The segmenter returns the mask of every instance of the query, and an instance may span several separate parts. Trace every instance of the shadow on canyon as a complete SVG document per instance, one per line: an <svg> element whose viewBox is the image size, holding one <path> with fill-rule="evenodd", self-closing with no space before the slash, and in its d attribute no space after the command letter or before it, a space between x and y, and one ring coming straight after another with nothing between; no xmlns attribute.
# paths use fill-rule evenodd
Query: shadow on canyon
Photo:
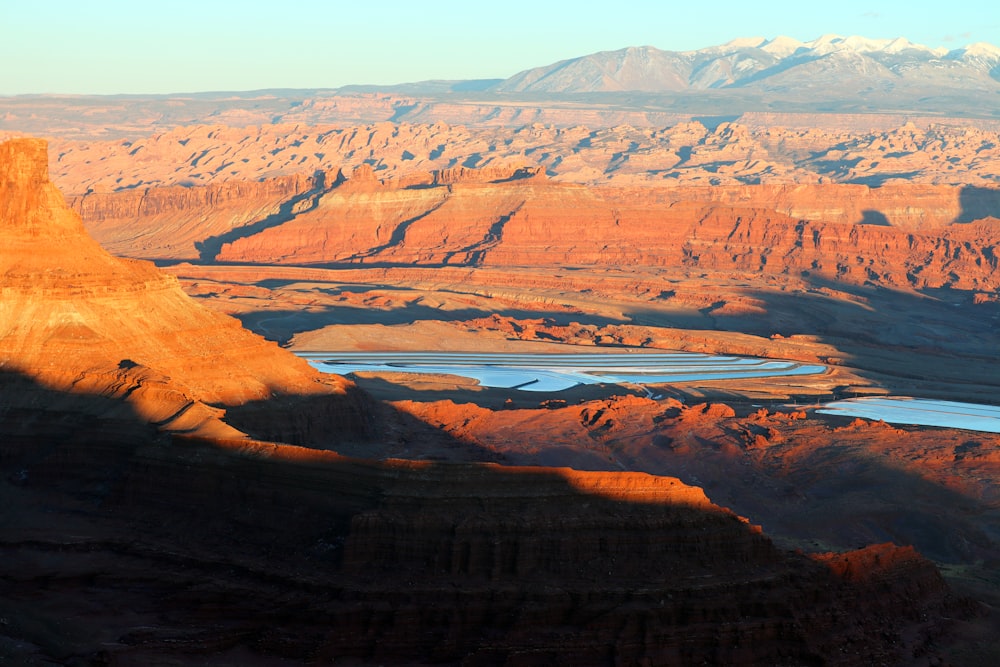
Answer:
<svg viewBox="0 0 1000 667"><path fill-rule="evenodd" d="M1000 219L1000 188L988 188L976 186L967 186L962 188L959 196L961 211L954 223L969 223L986 218L993 218Z"/></svg>
<svg viewBox="0 0 1000 667"><path fill-rule="evenodd" d="M804 336L837 349L836 359L829 358L818 361L848 366L877 384L898 393L947 398L985 403L1000 392L1000 359L996 354L1000 341L996 327L1000 305L992 303L975 303L972 292L947 288L915 291L872 285L856 285L814 275L802 277L806 284L805 291L729 287L719 290L717 305L703 310L700 322L672 319L669 312L649 307L625 308L625 313L635 324L746 333L764 338ZM749 300L758 307L744 313L724 308L729 301L739 304L741 300Z"/></svg>
<svg viewBox="0 0 1000 667"><path fill-rule="evenodd" d="M1000 219L1000 188L996 188L976 186L963 186L959 192L959 213L950 223L955 224L966 224L989 218ZM893 226L891 219L883 212L876 209L863 210L863 218L856 224L884 226ZM911 174L882 174L856 179L851 182L861 183L876 189L888 180L899 178L908 179L915 175Z"/></svg>
<svg viewBox="0 0 1000 667"><path fill-rule="evenodd" d="M3 371L0 376L0 494L3 504L0 569L0 655L25 664L47 660L67 664L205 658L272 664L298 664L347 657L377 662L422 659L450 662L476 657L476 664L518 664L523 651L550 664L608 664L611 659L759 664L795 656L797 664L821 664L850 638L865 660L891 655L905 638L906 628L971 612L968 603L943 602L932 572L906 564L894 575L891 554L872 583L858 572L844 580L805 555L777 549L751 526L699 500L699 494L663 487L653 478L598 477L565 469L509 468L424 461L376 461L380 439L373 440L366 459L343 457L333 452L245 440L205 440L158 433L116 399L51 391L18 374ZM919 527L921 540L956 541L961 524L913 522L889 535L906 541L906 526ZM942 508L977 506L972 498L945 498ZM867 460L875 484L890 472ZM846 513L836 520L848 526L858 518ZM885 501L912 507L912 498Z"/></svg>
<svg viewBox="0 0 1000 667"><path fill-rule="evenodd" d="M557 324L569 325L572 321L597 325L624 324L627 320L575 312L535 310L511 308L500 310L490 310L483 308L445 309L419 304L405 304L397 307L386 308L353 306L328 306L319 310L267 310L233 314L247 328L282 345L288 344L295 335L302 332L313 331L331 325L381 324L387 326L415 323L424 320L450 322L463 322L495 315L523 320L544 320Z"/></svg>
<svg viewBox="0 0 1000 667"><path fill-rule="evenodd" d="M422 402L451 401L458 403L471 403L494 411L512 409L554 409L560 407L613 396L631 395L642 396L646 394L639 389L611 383L603 384L581 385L553 392L535 392L512 389L488 387L471 383L475 381L458 376L448 376L454 379L442 378L438 388L432 388L435 382L424 383L420 388L415 388L409 383L397 383L380 374L358 376L352 373L350 377L366 392L381 400Z"/></svg>
<svg viewBox="0 0 1000 667"><path fill-rule="evenodd" d="M341 183L342 179L336 180L332 183L327 183L327 174L323 171L316 171L312 176L312 188L293 196L281 204L277 212L258 221L240 226L220 235L209 237L194 244L201 262L212 263L226 244L257 234L271 228L279 226L293 219L299 214L313 210L317 207L321 196Z"/></svg>
<svg viewBox="0 0 1000 667"><path fill-rule="evenodd" d="M885 214L877 210L867 209L862 211L862 220L856 223L862 225L869 225L890 227L891 223Z"/></svg>

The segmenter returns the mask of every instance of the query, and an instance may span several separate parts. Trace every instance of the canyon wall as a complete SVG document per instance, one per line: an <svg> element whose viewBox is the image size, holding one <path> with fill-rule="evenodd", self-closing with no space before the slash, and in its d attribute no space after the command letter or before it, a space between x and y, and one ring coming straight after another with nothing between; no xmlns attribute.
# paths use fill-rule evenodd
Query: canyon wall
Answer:
<svg viewBox="0 0 1000 667"><path fill-rule="evenodd" d="M323 190L338 179L338 173L318 172L312 175L298 174L259 181L225 181L203 187L175 186L131 189L114 192L93 192L67 197L67 204L86 221L88 232L100 240L104 248L114 254L145 258L195 258L204 250L202 246L216 237L222 237L234 228L266 224L270 220L280 219L309 205L308 197Z"/></svg>
<svg viewBox="0 0 1000 667"><path fill-rule="evenodd" d="M501 267L534 266L634 266L736 271L822 277L854 284L994 290L996 286L998 221L991 217L969 220L992 208L998 192L934 186L868 188L864 186L745 186L707 189L689 188L638 191L588 188L533 179L496 182L460 182L442 186L400 188L369 181L365 187L348 182L318 198L316 207L278 225L224 244L215 259L226 262L307 264L434 265ZM846 201L836 199L837 188L848 188Z"/></svg>
<svg viewBox="0 0 1000 667"><path fill-rule="evenodd" d="M1000 212L1000 190L940 185L885 185L876 188L850 184L686 186L667 188L592 188L549 181L535 169L497 168L414 172L401 181L380 181L369 168L358 168L347 180L337 172L260 181L233 181L211 186L88 194L68 200L97 240L116 253L137 257L265 263L412 264L474 266L571 266L632 265L815 275L856 284L867 282L892 286L994 288L996 219Z"/></svg>

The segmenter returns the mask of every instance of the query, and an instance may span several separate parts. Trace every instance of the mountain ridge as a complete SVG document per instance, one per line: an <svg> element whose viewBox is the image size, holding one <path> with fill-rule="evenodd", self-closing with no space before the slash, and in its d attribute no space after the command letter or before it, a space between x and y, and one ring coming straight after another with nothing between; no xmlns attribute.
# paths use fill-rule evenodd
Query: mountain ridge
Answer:
<svg viewBox="0 0 1000 667"><path fill-rule="evenodd" d="M911 42L907 38L877 39L829 34L807 42L784 36L772 38L738 38L721 45L686 51L662 50L652 46L631 46L616 50L593 53L522 71L489 89L499 92L545 92L549 93L631 91L657 92L751 87L755 84L780 82L782 73L822 60L834 74L842 74L850 63L863 63L862 72L916 84L940 70L949 74L985 78L1000 90L1000 48L981 41L955 49L933 48ZM943 85L945 81L930 81L931 85Z"/></svg>

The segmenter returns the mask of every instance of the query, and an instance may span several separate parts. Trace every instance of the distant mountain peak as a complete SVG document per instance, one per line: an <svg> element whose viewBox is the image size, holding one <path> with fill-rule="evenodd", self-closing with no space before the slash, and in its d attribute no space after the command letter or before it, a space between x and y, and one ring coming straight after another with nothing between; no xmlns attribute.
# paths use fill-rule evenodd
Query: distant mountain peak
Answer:
<svg viewBox="0 0 1000 667"><path fill-rule="evenodd" d="M1000 59L1000 47L984 42L977 42L968 45L962 49L957 50L968 56L983 56L996 58Z"/></svg>
<svg viewBox="0 0 1000 667"><path fill-rule="evenodd" d="M499 92L580 93L613 92L681 93L685 91L737 89L777 92L794 97L797 90L812 90L808 102L813 104L816 91L833 100L859 99L858 94L877 96L881 104L888 95L910 90L914 100L926 99L937 88L954 92L977 86L976 94L1000 90L1000 48L982 42L952 51L927 47L902 37L879 39L828 33L806 43L785 35L769 39L754 36L735 39L721 45L690 51L671 51L645 46L596 53L521 72L492 88Z"/></svg>
<svg viewBox="0 0 1000 667"><path fill-rule="evenodd" d="M796 39L785 36L778 36L759 45L759 48L764 51L780 57L785 57L793 54L799 49L805 47L804 43Z"/></svg>
<svg viewBox="0 0 1000 667"><path fill-rule="evenodd" d="M768 41L763 37L746 37L744 38L737 38L725 43L721 48L730 47L734 48L755 47L760 47Z"/></svg>

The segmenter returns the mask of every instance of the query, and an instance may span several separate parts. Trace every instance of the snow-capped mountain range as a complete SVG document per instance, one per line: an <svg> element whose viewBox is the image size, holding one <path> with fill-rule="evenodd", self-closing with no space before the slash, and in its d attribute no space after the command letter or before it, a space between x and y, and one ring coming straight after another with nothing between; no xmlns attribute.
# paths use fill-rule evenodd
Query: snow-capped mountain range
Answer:
<svg viewBox="0 0 1000 667"><path fill-rule="evenodd" d="M878 90L889 92L896 87L995 90L1000 92L1000 48L986 43L977 43L953 50L930 48L904 39L871 39L855 36L824 35L812 41L802 42L789 37L736 39L725 44L692 51L668 51L646 46L596 53L521 72L491 87L498 92L574 93L631 91L673 92L737 88L764 91L786 91L791 88L830 89L846 93Z"/></svg>

